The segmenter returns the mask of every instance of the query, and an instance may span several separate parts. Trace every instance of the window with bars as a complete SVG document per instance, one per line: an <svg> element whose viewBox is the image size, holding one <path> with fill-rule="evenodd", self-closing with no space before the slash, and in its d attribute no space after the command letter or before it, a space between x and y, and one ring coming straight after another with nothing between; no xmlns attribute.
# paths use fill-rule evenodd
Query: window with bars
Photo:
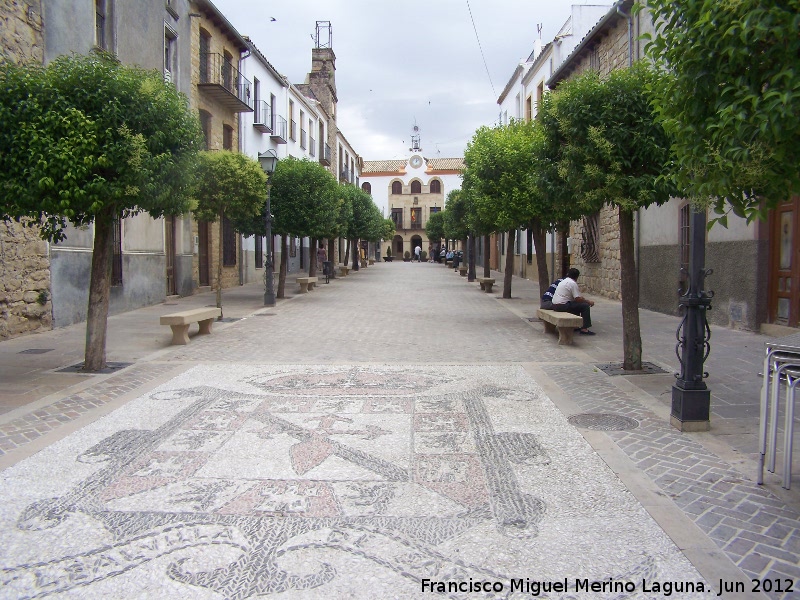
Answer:
<svg viewBox="0 0 800 600"><path fill-rule="evenodd" d="M581 249L581 258L588 263L595 263L600 262L599 251L599 212L583 217L583 223Z"/></svg>
<svg viewBox="0 0 800 600"><path fill-rule="evenodd" d="M118 216L114 218L112 225L112 245L113 245L111 282L111 286L122 286L123 282L122 259L122 219Z"/></svg>
<svg viewBox="0 0 800 600"><path fill-rule="evenodd" d="M257 235L255 237L255 268L263 268L264 264L264 251L263 236Z"/></svg>
<svg viewBox="0 0 800 600"><path fill-rule="evenodd" d="M395 226L398 230L403 228L403 208L392 208L391 213L391 218Z"/></svg>
<svg viewBox="0 0 800 600"><path fill-rule="evenodd" d="M233 266L237 265L236 256L235 232L232 222L224 215L223 220L223 266Z"/></svg>
<svg viewBox="0 0 800 600"><path fill-rule="evenodd" d="M106 20L106 0L95 0L95 45L107 51Z"/></svg>

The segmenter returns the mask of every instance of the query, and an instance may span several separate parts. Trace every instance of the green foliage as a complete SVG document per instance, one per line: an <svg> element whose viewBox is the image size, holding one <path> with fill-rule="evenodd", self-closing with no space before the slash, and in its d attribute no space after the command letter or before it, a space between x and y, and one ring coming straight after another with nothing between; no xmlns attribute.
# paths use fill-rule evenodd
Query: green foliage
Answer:
<svg viewBox="0 0 800 600"><path fill-rule="evenodd" d="M425 230L427 238L432 242L435 242L445 237L445 229L444 222L445 216L445 212L436 212L431 214L428 219Z"/></svg>
<svg viewBox="0 0 800 600"><path fill-rule="evenodd" d="M662 127L655 119L647 89L657 78L656 73L639 62L634 68L616 70L603 80L596 72L590 71L560 85L542 106L542 136L537 145L536 164L541 166L540 175L550 189L556 188L554 196L561 199L563 214L574 216L575 210L582 214L594 212L606 204L616 205L627 211L665 202L676 191L670 180L664 176L669 163L669 141ZM554 151L547 161L544 153Z"/></svg>
<svg viewBox="0 0 800 600"><path fill-rule="evenodd" d="M158 73L123 65L110 56L98 53L88 56L60 57L47 66L0 64L0 216L29 217L40 226L43 239L62 240L67 219L78 226L100 219L107 221L145 211L154 217L184 212L189 208L192 170L191 164L202 143L202 135L196 116L188 109L186 99Z"/></svg>
<svg viewBox="0 0 800 600"><path fill-rule="evenodd" d="M468 236L469 229L467 217L467 205L461 190L452 190L447 195L443 220L444 224L444 237L448 239L464 239Z"/></svg>
<svg viewBox="0 0 800 600"><path fill-rule="evenodd" d="M274 217L273 226L275 233L291 236L319 238L328 236L339 221L340 213L340 205L338 195L340 189L333 175L317 162L308 160L300 160L290 157L279 162L272 177L271 206Z"/></svg>
<svg viewBox="0 0 800 600"><path fill-rule="evenodd" d="M676 165L674 176L678 186L686 195L705 203L711 202L719 214L730 210L749 219L765 216L768 208L800 191L800 35L800 0L763 1L757 0L727 0L720 2L693 0L648 0L647 4L660 27L657 35L647 47L646 52L669 76L655 82L655 104L659 118L672 138Z"/></svg>
<svg viewBox="0 0 800 600"><path fill-rule="evenodd" d="M386 238L382 237L388 232L385 221L370 195L359 188L348 184L341 184L340 193L349 207L349 211L346 226L343 231L343 235L349 239L360 239L375 241ZM390 238L394 231L392 222L392 232L388 234Z"/></svg>
<svg viewBox="0 0 800 600"><path fill-rule="evenodd" d="M266 176L257 161L243 154L229 151L206 151L199 154L197 164L197 185L195 193L197 205L192 212L197 220L215 222L223 212L233 223L234 228L246 235L265 234L264 210L266 198Z"/></svg>
<svg viewBox="0 0 800 600"><path fill-rule="evenodd" d="M396 231L395 223L389 218L382 218L382 229L380 239L387 240L391 240L393 237Z"/></svg>
<svg viewBox="0 0 800 600"><path fill-rule="evenodd" d="M533 205L534 193L532 170L534 127L531 122L513 121L508 124L492 128L482 127L477 130L467 147L464 159L465 164L462 187L470 216L468 220L474 229L482 232L495 231L505 231L516 228L534 217L535 209Z"/></svg>

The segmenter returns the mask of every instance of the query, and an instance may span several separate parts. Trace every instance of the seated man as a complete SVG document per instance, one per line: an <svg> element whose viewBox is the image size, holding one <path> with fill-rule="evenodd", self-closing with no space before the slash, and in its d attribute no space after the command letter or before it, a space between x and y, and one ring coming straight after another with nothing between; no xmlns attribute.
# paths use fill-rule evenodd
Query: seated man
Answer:
<svg viewBox="0 0 800 600"><path fill-rule="evenodd" d="M547 290L542 296L540 306L541 309L551 310L553 309L552 300L557 287L563 280L563 278L559 278L552 283Z"/></svg>
<svg viewBox="0 0 800 600"><path fill-rule="evenodd" d="M593 301L587 300L581 296L577 283L577 279L580 273L578 269L574 268L570 268L567 273L567 277L559 283L553 295L552 304L552 310L560 312L568 312L582 317L583 321L583 325L580 329L580 335L596 335L590 329L592 325L590 314L590 307L594 305Z"/></svg>

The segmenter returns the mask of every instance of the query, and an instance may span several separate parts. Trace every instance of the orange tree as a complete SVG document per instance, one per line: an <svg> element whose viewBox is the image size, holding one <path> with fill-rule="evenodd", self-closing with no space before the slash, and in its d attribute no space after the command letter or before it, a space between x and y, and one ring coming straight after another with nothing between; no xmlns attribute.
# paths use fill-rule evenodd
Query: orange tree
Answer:
<svg viewBox="0 0 800 600"><path fill-rule="evenodd" d="M106 332L109 303L112 250L112 228L115 221L144 211L154 217L181 214L189 209L193 172L192 163L202 143L202 133L195 114L189 110L187 100L157 72L122 65L110 55L95 53L88 56L60 57L46 66L0 64L0 214L38 227L43 240L63 241L68 225L94 225L93 248L87 318L84 370L96 371L106 367Z"/></svg>

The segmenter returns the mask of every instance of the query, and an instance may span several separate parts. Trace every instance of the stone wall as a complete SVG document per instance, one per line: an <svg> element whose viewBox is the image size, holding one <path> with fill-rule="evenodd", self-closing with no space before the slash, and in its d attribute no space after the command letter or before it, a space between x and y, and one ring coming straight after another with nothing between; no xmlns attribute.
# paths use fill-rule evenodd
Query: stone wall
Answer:
<svg viewBox="0 0 800 600"><path fill-rule="evenodd" d="M52 329L52 308L50 296L50 266L47 243L41 240L38 235L38 228L24 227L17 223L0 221L0 339L7 339L38 330Z"/></svg>
<svg viewBox="0 0 800 600"><path fill-rule="evenodd" d="M601 262L586 262L581 256L581 244L584 232L584 220L576 221L571 224L570 234L572 242L570 265L578 269L581 273L579 281L582 290L614 299L621 299L621 293L618 211L616 207L605 206L599 213L599 244L598 255Z"/></svg>
<svg viewBox="0 0 800 600"><path fill-rule="evenodd" d="M52 328L52 307L50 293L50 275L47 243L40 239L38 229L24 227L17 223L0 221L0 339L6 339L34 331ZM44 47L41 0L3 0L0 4L0 62L26 63L31 62L42 63L44 58Z"/></svg>
<svg viewBox="0 0 800 600"><path fill-rule="evenodd" d="M23 63L31 62L42 63L44 59L44 47L41 0L3 0L0 4L0 63L4 62Z"/></svg>

